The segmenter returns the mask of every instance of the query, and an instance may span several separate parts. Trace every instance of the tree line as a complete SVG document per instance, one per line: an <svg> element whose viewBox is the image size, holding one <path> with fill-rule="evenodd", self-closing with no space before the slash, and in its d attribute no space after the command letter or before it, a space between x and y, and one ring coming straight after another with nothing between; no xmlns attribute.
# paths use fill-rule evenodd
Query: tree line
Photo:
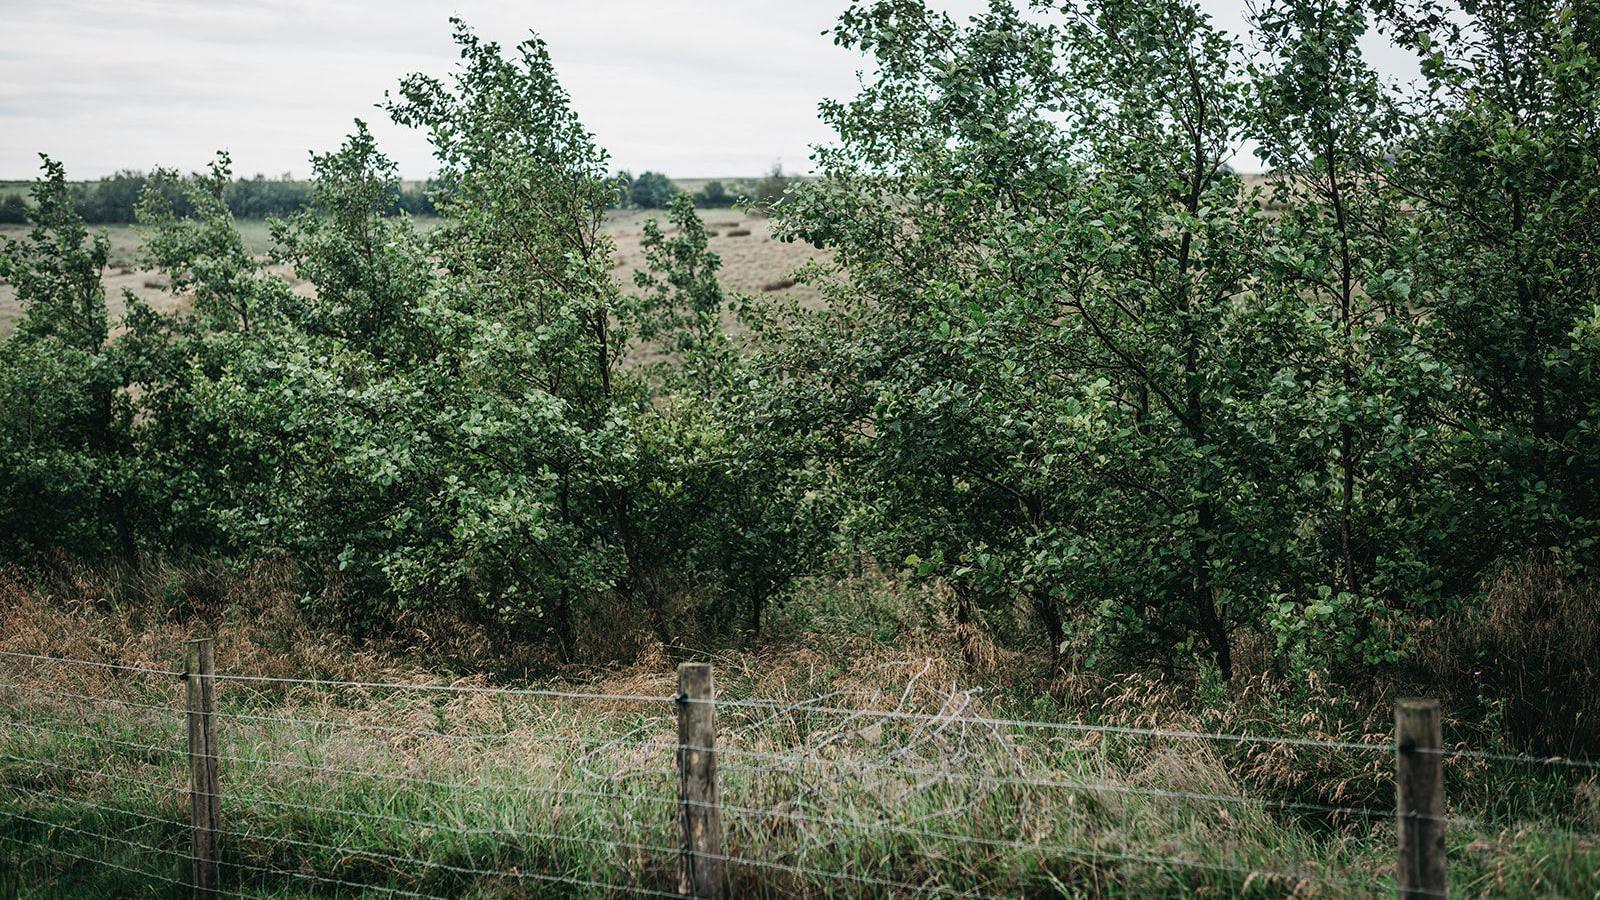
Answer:
<svg viewBox="0 0 1600 900"><path fill-rule="evenodd" d="M1250 36L1226 34L1187 0L1083 0L1027 15L1003 2L962 23L913 0L873 0L846 10L832 36L872 60L857 96L821 107L838 138L815 152L817 178L790 184L772 210L777 235L832 251L799 274L826 298L820 308L725 295L690 197L670 199L670 230L647 231L647 268L619 288L601 219L620 191L535 37L508 56L456 23L464 64L450 81L412 75L386 107L395 121L427 132L442 166L434 198L443 225L427 235L391 216L395 171L361 125L341 149L316 157L311 202L275 226L276 256L316 289L302 297L245 251L232 224L226 159L196 177L156 172L139 201L152 259L194 308L166 316L136 302L113 335L97 278L105 258L54 163L35 189L33 237L6 244L3 273L28 310L0 365L0 552L10 559L279 554L296 562L318 607L354 629L378 629L417 612L484 620L581 658L584 630L628 608L665 640L754 632L799 577L861 560L937 587L953 629L987 629L1055 665L1146 665L1231 678L1247 641L1284 670L1332 671L1347 679L1405 663L1446 624L1476 615L1495 567L1537 552L1568 578L1593 580L1600 505L1600 9L1559 0L1475 4L1268 0L1254 9ZM1372 28L1418 55L1423 82L1395 86L1368 65L1360 41ZM1247 141L1272 168L1264 186L1236 175L1230 164ZM1011 637L1001 624L1020 609L1031 630Z"/></svg>
<svg viewBox="0 0 1600 900"><path fill-rule="evenodd" d="M781 164L774 164L765 176L758 179L743 179L726 186L721 180L709 180L701 189L689 195L694 206L702 208L724 208L745 204L761 210L777 202L787 190L794 177L784 172ZM670 207L674 198L684 192L670 179L661 173L647 170L636 176L624 169L616 175L618 191L616 205L641 209L665 209Z"/></svg>
<svg viewBox="0 0 1600 900"><path fill-rule="evenodd" d="M129 224L137 221L139 202L147 190L166 191L168 200L180 214L189 215L194 211L183 193L144 172L124 170L91 182L78 182L67 185L77 214L87 224ZM284 177L273 180L258 174L251 178L231 179L224 191L224 200L232 216L241 219L262 219L292 215L310 205L313 189L309 182ZM396 182L386 211L416 215L434 215L434 210L426 187L405 187ZM28 224L31 220L29 202L20 194L10 194L0 200L0 224Z"/></svg>

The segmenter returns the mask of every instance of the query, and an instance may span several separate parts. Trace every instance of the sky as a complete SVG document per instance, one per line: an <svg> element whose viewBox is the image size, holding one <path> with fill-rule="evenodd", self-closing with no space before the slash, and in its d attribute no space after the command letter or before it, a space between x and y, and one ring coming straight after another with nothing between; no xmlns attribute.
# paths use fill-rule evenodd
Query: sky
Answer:
<svg viewBox="0 0 1600 900"><path fill-rule="evenodd" d="M822 35L849 2L838 0L455 0L0 0L0 179L32 178L42 151L66 163L69 178L86 179L160 164L190 170L202 167L218 148L230 151L237 175L308 174L308 152L335 149L356 116L366 120L405 178L424 178L434 167L423 136L391 124L376 106L407 72L448 73L457 59L447 19L459 14L484 37L511 46L535 31L544 37L577 111L619 169L663 171L675 177L755 176L779 161L788 171L807 171L810 147L831 137L815 113L819 99L851 97L862 59ZM1244 18L1242 0L1200 0L1221 26L1238 31ZM1410 77L1402 54L1373 42L1374 63L1388 75ZM932 0L960 18L982 9L982 0Z"/></svg>

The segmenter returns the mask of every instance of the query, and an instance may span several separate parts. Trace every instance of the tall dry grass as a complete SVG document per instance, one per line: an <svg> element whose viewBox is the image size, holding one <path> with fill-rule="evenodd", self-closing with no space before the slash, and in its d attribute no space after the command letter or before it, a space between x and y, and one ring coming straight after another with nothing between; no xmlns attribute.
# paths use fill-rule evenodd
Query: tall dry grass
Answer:
<svg viewBox="0 0 1600 900"><path fill-rule="evenodd" d="M956 628L926 596L873 575L823 585L776 616L766 644L707 652L645 644L633 662L538 679L535 685L657 700L562 698L516 694L222 681L219 692L228 883L247 896L330 896L362 885L445 897L609 896L675 888L674 661L687 655L711 658L723 698L763 703L719 707L721 784L731 873L739 896L898 896L920 891L1015 896L1361 896L1384 891L1393 858L1385 708L1315 679L1288 685L1263 673L1230 686L1185 684L1147 674L1041 673L1023 656ZM0 666L6 731L0 757L0 837L30 890L109 896L177 896L186 845L181 684L169 677L6 658ZM189 635L215 633L220 673L476 688L523 685L516 648L497 647L483 630L404 623L387 642L356 644L306 619L293 577L271 564L236 570L195 563L135 573L76 572L0 578L0 650L171 669ZM1600 831L1593 778L1540 775L1483 760L1451 767L1452 813L1483 822L1451 829L1453 883L1462 895L1572 895L1600 890L1600 851L1592 839L1554 830ZM1011 726L1009 718L1183 731L1265 734L1376 745L1373 751ZM1317 809L1318 805L1377 810L1377 816Z"/></svg>

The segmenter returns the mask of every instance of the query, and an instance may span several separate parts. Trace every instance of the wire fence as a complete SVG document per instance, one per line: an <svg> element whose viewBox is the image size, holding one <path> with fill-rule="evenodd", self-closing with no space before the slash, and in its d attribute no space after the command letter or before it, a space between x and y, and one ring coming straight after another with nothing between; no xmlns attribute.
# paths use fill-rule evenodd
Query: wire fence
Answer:
<svg viewBox="0 0 1600 900"><path fill-rule="evenodd" d="M637 693L303 678L156 667L1 651L4 745L0 750L0 868L16 876L11 888L136 897L221 896L1011 896L1040 893L1307 896L1445 896L1445 863L1456 895L1600 889L1600 842L1581 798L1600 804L1596 762L1489 752L1409 738L1404 713L1394 741L1331 740L989 716L974 692L930 691L913 676L898 694L833 694L796 701L714 695L685 679L676 693ZM1378 776L1346 802L1249 790L1230 767L1230 753L1330 754ZM1429 786L1494 790L1494 772L1528 772L1491 801L1447 808Z"/></svg>

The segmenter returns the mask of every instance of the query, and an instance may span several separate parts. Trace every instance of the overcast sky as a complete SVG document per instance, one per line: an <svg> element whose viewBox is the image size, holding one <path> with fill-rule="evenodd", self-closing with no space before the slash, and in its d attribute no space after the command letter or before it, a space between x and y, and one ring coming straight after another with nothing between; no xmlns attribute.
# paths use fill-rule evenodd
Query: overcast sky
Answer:
<svg viewBox="0 0 1600 900"><path fill-rule="evenodd" d="M658 170L680 177L757 174L778 160L791 170L806 170L810 146L830 137L814 115L819 98L851 96L861 59L821 37L848 0L454 0L0 0L0 179L32 178L42 150L64 161L72 179L161 164L194 170L220 148L231 151L237 174L307 174L307 151L333 149L358 115L367 120L406 178L423 178L433 167L422 136L391 125L375 106L407 71L447 74L456 59L447 18L460 14L484 37L512 46L533 29L545 38L578 112L620 168ZM1239 27L1243 4L1239 0L1201 0L1224 27ZM981 0L938 0L938 5L964 16L983 7ZM1400 54L1378 50L1379 68L1405 77Z"/></svg>

